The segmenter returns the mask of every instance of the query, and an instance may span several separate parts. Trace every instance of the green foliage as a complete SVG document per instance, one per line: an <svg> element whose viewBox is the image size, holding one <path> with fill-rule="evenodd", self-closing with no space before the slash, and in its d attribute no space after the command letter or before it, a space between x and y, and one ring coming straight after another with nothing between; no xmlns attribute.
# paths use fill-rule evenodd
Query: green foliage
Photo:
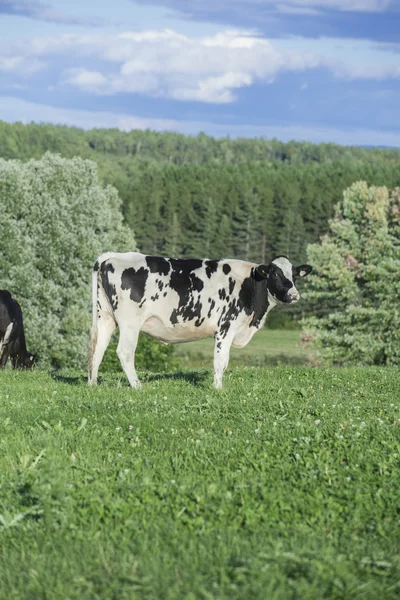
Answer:
<svg viewBox="0 0 400 600"><path fill-rule="evenodd" d="M222 392L214 391L210 372L184 373L155 378L149 374L141 391L131 390L119 376L106 378L95 389L86 386L83 372L67 378L61 374L0 372L0 599L103 600L198 599L251 600L338 600L367 599L399 600L400 580L398 492L400 488L399 447L400 373L396 368L316 369L278 367L271 369L229 369Z"/></svg>
<svg viewBox="0 0 400 600"><path fill-rule="evenodd" d="M146 253L176 256L234 257L266 262L279 253L287 254L295 262L305 260L307 243L314 243L327 230L327 221L332 215L334 206L340 199L343 190L357 180L364 179L370 184L392 187L400 185L399 150L350 148L329 144L313 144L293 141L285 144L274 139L215 139L206 135L188 136L169 132L101 130L82 131L75 128L46 125L0 123L0 155L10 158L40 157L46 149L61 153L68 158L77 155L97 161L101 180L116 187L121 197L124 216L135 233L138 249Z"/></svg>
<svg viewBox="0 0 400 600"><path fill-rule="evenodd" d="M96 165L90 161L79 158L68 159L46 153L41 160L31 160L26 163L15 160L0 160L0 204L2 213L0 223L0 288L8 289L22 306L28 348L39 355L40 363L55 366L83 366L86 360L91 308L91 270L95 257L107 250L135 249L133 233L123 223L118 194L115 188L100 185Z"/></svg>
<svg viewBox="0 0 400 600"><path fill-rule="evenodd" d="M12 125L0 121L0 155L6 158L40 158L47 149L67 157L80 156L97 162L100 181L115 187L119 192L125 221L134 231L138 249L148 254L174 256L227 257L247 259L259 263L265 263L278 254L286 254L295 263L305 262L307 245L315 243L325 234L336 203L340 201L343 190L358 180L365 180L369 185L393 187L400 186L399 150L342 147L332 144L314 144L299 142L282 143L275 139L215 139L205 135L189 136L168 132L139 131L122 132L116 129L87 131L61 126L16 123ZM293 321L295 326L304 311L308 311L307 303L303 301L278 315L287 328ZM271 327L279 318L274 312L267 325Z"/></svg>
<svg viewBox="0 0 400 600"><path fill-rule="evenodd" d="M308 246L309 263L316 266L316 273L310 277L307 283L305 297L314 308L316 315L306 320L307 338L315 341L321 349L323 358L330 362L352 364L400 364L400 189L389 192L387 188L370 187L364 182L358 182L345 191L342 202L336 206L334 218L329 221L329 233L322 238L320 243Z"/></svg>
<svg viewBox="0 0 400 600"><path fill-rule="evenodd" d="M164 345L141 333L135 354L135 364L137 369L155 372L163 372L177 368L178 364L174 357L175 348L171 345ZM116 353L117 345L117 341L112 341L107 349L102 363L100 367L100 374L107 373L112 373L123 372L120 362Z"/></svg>

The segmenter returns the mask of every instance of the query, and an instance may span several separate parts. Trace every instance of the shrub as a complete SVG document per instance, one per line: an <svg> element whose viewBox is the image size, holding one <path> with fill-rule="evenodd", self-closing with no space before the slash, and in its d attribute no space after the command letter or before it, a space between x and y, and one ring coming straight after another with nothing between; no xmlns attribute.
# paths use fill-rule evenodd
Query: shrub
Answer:
<svg viewBox="0 0 400 600"><path fill-rule="evenodd" d="M47 153L41 160L31 160L25 163L17 160L0 160L0 203L1 207L0 234L0 288L8 289L22 306L28 348L39 355L41 363L56 367L67 366L86 366L88 335L91 319L91 273L94 259L106 250L135 250L135 241L132 231L124 225L117 191L110 186L104 187L100 184L95 163L79 158L67 159Z"/></svg>
<svg viewBox="0 0 400 600"><path fill-rule="evenodd" d="M400 364L400 190L396 189L391 192L385 187L369 187L363 182L357 182L344 192L343 201L336 206L334 218L329 221L330 230L319 243L308 246L308 260L315 268L315 273L311 276L305 289L304 296L313 306L314 316L305 320L305 338L314 342L320 348L322 359L328 362L354 364Z"/></svg>

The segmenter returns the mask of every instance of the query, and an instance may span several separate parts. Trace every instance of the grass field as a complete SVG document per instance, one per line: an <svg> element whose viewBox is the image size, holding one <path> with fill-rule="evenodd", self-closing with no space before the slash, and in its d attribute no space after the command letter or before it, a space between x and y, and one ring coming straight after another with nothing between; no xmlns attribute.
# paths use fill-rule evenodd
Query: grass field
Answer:
<svg viewBox="0 0 400 600"><path fill-rule="evenodd" d="M230 358L230 365L268 366L282 364L305 364L310 358L310 353L300 346L300 332L289 330L269 330L264 328L256 334L247 346L241 349L232 348ZM175 354L183 366L201 366L212 367L214 340L209 338L201 341L179 344L175 345Z"/></svg>
<svg viewBox="0 0 400 600"><path fill-rule="evenodd" d="M400 587L400 371L394 368L329 369L283 366L275 368L235 368L228 370L223 391L213 391L211 370L145 376L142 391L129 390L123 376L106 376L96 390L85 385L84 375L0 372L0 599L80 599L284 599L399 599Z"/></svg>

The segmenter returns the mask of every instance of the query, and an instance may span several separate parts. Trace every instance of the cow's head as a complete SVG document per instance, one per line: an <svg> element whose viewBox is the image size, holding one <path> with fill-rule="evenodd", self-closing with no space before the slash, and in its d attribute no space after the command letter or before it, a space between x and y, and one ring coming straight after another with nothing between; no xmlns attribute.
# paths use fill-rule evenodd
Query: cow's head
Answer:
<svg viewBox="0 0 400 600"><path fill-rule="evenodd" d="M312 271L312 267L306 264L296 267L291 264L287 257L283 256L279 256L272 261L269 265L259 265L256 269L256 277L267 280L267 288L270 296L279 303L292 303L296 302L300 299L300 295L295 285L296 279L307 275Z"/></svg>

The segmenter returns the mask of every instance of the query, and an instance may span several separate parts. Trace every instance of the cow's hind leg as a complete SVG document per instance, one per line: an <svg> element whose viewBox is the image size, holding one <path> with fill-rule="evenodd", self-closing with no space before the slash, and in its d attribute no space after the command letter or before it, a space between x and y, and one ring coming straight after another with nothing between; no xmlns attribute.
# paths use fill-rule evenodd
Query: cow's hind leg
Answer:
<svg viewBox="0 0 400 600"><path fill-rule="evenodd" d="M226 332L223 333L219 332L215 335L214 358L214 387L218 389L222 388L222 380L224 372L228 366L229 360L230 350L233 338L233 336Z"/></svg>
<svg viewBox="0 0 400 600"><path fill-rule="evenodd" d="M14 326L14 322L10 322L5 331L4 336L2 340L0 340L0 368L4 368L6 364L11 350L10 343L11 334Z"/></svg>
<svg viewBox="0 0 400 600"><path fill-rule="evenodd" d="M108 313L104 312L99 314L98 313L96 327L92 328L89 352L89 383L93 385L97 383L98 371L104 355L116 326L115 319Z"/></svg>
<svg viewBox="0 0 400 600"><path fill-rule="evenodd" d="M135 388L139 388L141 384L138 378L135 367L135 354L140 330L127 327L124 327L120 332L120 336L117 350L117 354L131 387Z"/></svg>
<svg viewBox="0 0 400 600"><path fill-rule="evenodd" d="M0 357L0 369L3 369L5 366L9 357L10 349L8 345L3 345L1 350Z"/></svg>

